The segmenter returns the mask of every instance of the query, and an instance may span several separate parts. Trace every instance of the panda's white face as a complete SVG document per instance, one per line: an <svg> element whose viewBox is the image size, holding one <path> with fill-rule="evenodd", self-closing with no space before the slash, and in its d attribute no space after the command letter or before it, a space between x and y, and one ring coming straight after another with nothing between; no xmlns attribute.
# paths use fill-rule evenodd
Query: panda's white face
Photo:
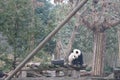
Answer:
<svg viewBox="0 0 120 80"><path fill-rule="evenodd" d="M74 49L73 52L76 58L77 56L77 59L80 54L81 56L81 51L78 49Z"/></svg>
<svg viewBox="0 0 120 80"><path fill-rule="evenodd" d="M74 53L72 53L69 55L69 59L74 60L76 57Z"/></svg>

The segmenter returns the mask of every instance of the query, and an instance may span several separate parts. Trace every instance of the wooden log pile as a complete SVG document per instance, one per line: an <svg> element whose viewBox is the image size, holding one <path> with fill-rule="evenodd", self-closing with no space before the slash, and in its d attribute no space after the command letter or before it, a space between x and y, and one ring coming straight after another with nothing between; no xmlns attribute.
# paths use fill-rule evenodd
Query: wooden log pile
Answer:
<svg viewBox="0 0 120 80"><path fill-rule="evenodd" d="M24 72L22 71L26 72L27 76L26 74L26 77L39 77L43 76L50 77L51 75L51 74L47 72L51 71L55 71L55 75L57 76L61 76L58 74L62 71L65 75L64 71L70 70L74 70L78 71L83 70L86 68L86 65L80 66L71 66L66 64L65 66L63 63L64 62L56 61L52 61L51 64L48 64L42 63L38 66L39 65L35 66L37 65L26 66L28 67L22 69L21 72Z"/></svg>

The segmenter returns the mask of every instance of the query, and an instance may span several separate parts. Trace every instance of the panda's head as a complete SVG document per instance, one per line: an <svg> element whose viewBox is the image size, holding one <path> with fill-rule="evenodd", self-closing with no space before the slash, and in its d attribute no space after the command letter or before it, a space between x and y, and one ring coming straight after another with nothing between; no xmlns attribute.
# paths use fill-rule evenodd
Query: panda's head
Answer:
<svg viewBox="0 0 120 80"><path fill-rule="evenodd" d="M69 56L69 59L74 60L76 57L77 56L73 53L72 52Z"/></svg>
<svg viewBox="0 0 120 80"><path fill-rule="evenodd" d="M75 57L79 58L77 57L81 55L81 51L78 49L74 49L73 51L73 55L74 53Z"/></svg>
<svg viewBox="0 0 120 80"><path fill-rule="evenodd" d="M76 57L74 53L71 53L68 58L68 62L70 63L67 64L72 65L72 61L76 59Z"/></svg>

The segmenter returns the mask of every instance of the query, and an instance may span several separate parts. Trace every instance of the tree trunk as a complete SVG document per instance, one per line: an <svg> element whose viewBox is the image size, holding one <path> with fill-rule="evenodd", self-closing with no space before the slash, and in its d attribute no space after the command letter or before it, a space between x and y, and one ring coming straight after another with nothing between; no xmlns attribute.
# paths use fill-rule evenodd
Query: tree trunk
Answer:
<svg viewBox="0 0 120 80"><path fill-rule="evenodd" d="M54 56L55 54L55 59L60 60L61 51L60 40L59 38L56 43L55 53Z"/></svg>
<svg viewBox="0 0 120 80"><path fill-rule="evenodd" d="M31 6L32 10L32 14L31 12L32 15L30 27L30 29L34 29L33 28L35 25L35 18L34 14L35 16L34 9L35 11L35 7L34 2L35 4L34 0L31 0L31 4L32 8ZM34 48L34 41L35 43L34 38L34 32L30 33L31 35L30 36L30 40L29 44L30 44L29 48L29 52L31 52Z"/></svg>
<svg viewBox="0 0 120 80"><path fill-rule="evenodd" d="M117 35L118 33L118 38L119 50L118 56L117 67L120 67L120 28L118 28Z"/></svg>
<svg viewBox="0 0 120 80"><path fill-rule="evenodd" d="M69 43L68 43L66 52L67 53L66 56L67 58L70 52L71 52L74 41L74 40L76 36L76 34L78 30L78 28L80 24L79 21L80 23L79 16L81 16L76 14L75 16L76 20L75 25L73 31L71 35L71 38L69 39ZM74 8L78 5L79 1L80 0L74 0L72 5L74 6L71 8ZM77 13L78 13L78 12L77 11Z"/></svg>
<svg viewBox="0 0 120 80"><path fill-rule="evenodd" d="M93 53L94 51L93 61L92 74L92 75L97 76L102 76L103 75L104 63L104 58L105 44L105 32L95 32L94 35L94 48Z"/></svg>
<svg viewBox="0 0 120 80"><path fill-rule="evenodd" d="M68 48L66 52L69 53L70 53L71 49L72 51L72 46L74 42L78 28L80 26L75 26L71 35L70 39L69 40L69 44L68 42L67 48Z"/></svg>

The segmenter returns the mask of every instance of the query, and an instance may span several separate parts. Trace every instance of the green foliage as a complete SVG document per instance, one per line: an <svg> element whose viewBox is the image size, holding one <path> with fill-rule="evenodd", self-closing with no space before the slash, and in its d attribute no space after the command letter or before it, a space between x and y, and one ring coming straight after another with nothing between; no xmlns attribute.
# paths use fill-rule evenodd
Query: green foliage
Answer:
<svg viewBox="0 0 120 80"><path fill-rule="evenodd" d="M39 14L39 16L45 25L46 23L47 25L48 20L50 19L49 14L52 7L52 6L49 1L45 0L38 0L39 2L43 2L44 4L44 5L37 8L36 9L36 14Z"/></svg>
<svg viewBox="0 0 120 80"><path fill-rule="evenodd" d="M41 2L44 2L45 5L43 7L39 7L35 9L35 14L33 13L32 4L31 6L31 1L25 0L8 0L6 1L0 1L0 32L2 32L3 36L5 36L7 37L7 41L9 44L11 48L12 46L13 51L11 52L14 56L23 58L28 55L25 53L31 52L29 51L30 45L30 41L31 35L34 35L34 43L33 48L38 45L38 43L42 41L49 33L53 28L53 26L51 29L51 26L47 25L48 21L50 25L51 24L53 23L49 21L51 16L49 15L50 11L50 7L51 5L48 1L44 0ZM46 53L45 55L49 54L48 53L52 53L54 51L55 43L53 40L50 40L46 46L42 49L44 50L43 53ZM7 57L5 57L6 59L1 59L6 62L6 65L9 64L12 66L7 60ZM0 53L4 54L3 53L6 47L0 48L2 50L4 50L0 52ZM43 12L37 12L38 9ZM44 56L44 54L40 54L40 56ZM3 68L8 68L7 66ZM31 21L34 19L34 22ZM44 57L48 58L46 56ZM49 27L46 27L47 26Z"/></svg>
<svg viewBox="0 0 120 80"><path fill-rule="evenodd" d="M35 34L35 38L37 39L34 39L38 41L36 41L37 43L37 44L45 38L54 28L55 27L54 22L54 17L51 15L50 14L52 10L52 6L50 2L46 0L39 0L37 1L42 2L45 4L42 6L38 7L35 9L36 23L38 23L38 24L35 25L40 27L36 27L39 29L36 29ZM46 51L51 54L53 53L55 46L55 42L52 38L45 46L44 51ZM39 25L39 23L40 19L42 21L42 25Z"/></svg>
<svg viewBox="0 0 120 80"><path fill-rule="evenodd" d="M0 61L4 61L5 63L1 68L0 66L0 70L10 71L8 70L12 69L12 67L11 63L12 65L12 60L7 58L7 54L1 54L0 59Z"/></svg>
<svg viewBox="0 0 120 80"><path fill-rule="evenodd" d="M105 65L104 71L108 73L109 73L113 72L113 68L108 65Z"/></svg>
<svg viewBox="0 0 120 80"><path fill-rule="evenodd" d="M78 31L78 34L76 36L75 42L73 46L75 47L73 48L78 48L82 50L82 51L87 53L88 51L88 53L92 51L93 47L92 49L93 45L93 35L92 31L88 30L86 27L82 26L81 25Z"/></svg>
<svg viewBox="0 0 120 80"><path fill-rule="evenodd" d="M78 48L82 50L82 51L87 53L88 52L92 52L93 42L93 38L92 34L93 35L92 31L88 30L85 26L79 26L78 31L75 33L77 33L76 36L73 46L73 48ZM75 27L76 20L77 19L73 17L68 23L68 24L65 25L57 34L55 38L56 39L61 38L63 45L63 46L68 44L70 38L73 31L74 25ZM61 5L57 5L54 9L53 13L54 15L53 17L56 19L54 24L56 25L60 23L58 22L61 22L66 16L67 15L69 14L70 10L69 6L70 7L68 4L63 4Z"/></svg>
<svg viewBox="0 0 120 80"><path fill-rule="evenodd" d="M15 0L11 0L7 1L1 1L0 4L4 5L2 6L1 7L3 11L0 14L0 20L1 18L0 27L1 25L0 29L0 33L1 31L3 35L7 37L7 41L12 48L13 50L13 56L15 53L15 56L19 57L24 55L24 53L25 53L28 46L27 42L28 40L28 36L27 38L28 32L26 31L30 28L28 27L31 20L30 16L31 16L30 12L29 9L30 11L30 6L28 1L24 0L19 0L21 1ZM5 61L7 66L3 68L5 68L9 67L8 64L11 65L7 60L7 58L2 60Z"/></svg>
<svg viewBox="0 0 120 80"><path fill-rule="evenodd" d="M11 46L15 49L17 47L21 48L23 46L20 44L25 44L26 46L25 42L26 43L25 41L27 41L25 37L26 36L23 36L23 34L25 35L27 34L26 31L27 27L25 27L29 25L28 21L30 21L30 17L29 19L30 16L28 16L29 12L30 11L26 11L29 10L29 6L26 6L29 4L25 4L28 2L23 0L22 0L18 2L19 1L12 0L8 0L10 1L3 1L5 7L3 7L4 11L2 14L4 15L2 16L0 16L2 19L6 19L1 23L1 26L0 31L4 33L3 34L7 36L8 37L8 41L10 45L13 45Z"/></svg>
<svg viewBox="0 0 120 80"><path fill-rule="evenodd" d="M110 28L112 29L108 29L106 32L106 41L107 39L106 46L106 51L107 49L106 53L109 54L118 53L118 45L117 32L117 28Z"/></svg>

